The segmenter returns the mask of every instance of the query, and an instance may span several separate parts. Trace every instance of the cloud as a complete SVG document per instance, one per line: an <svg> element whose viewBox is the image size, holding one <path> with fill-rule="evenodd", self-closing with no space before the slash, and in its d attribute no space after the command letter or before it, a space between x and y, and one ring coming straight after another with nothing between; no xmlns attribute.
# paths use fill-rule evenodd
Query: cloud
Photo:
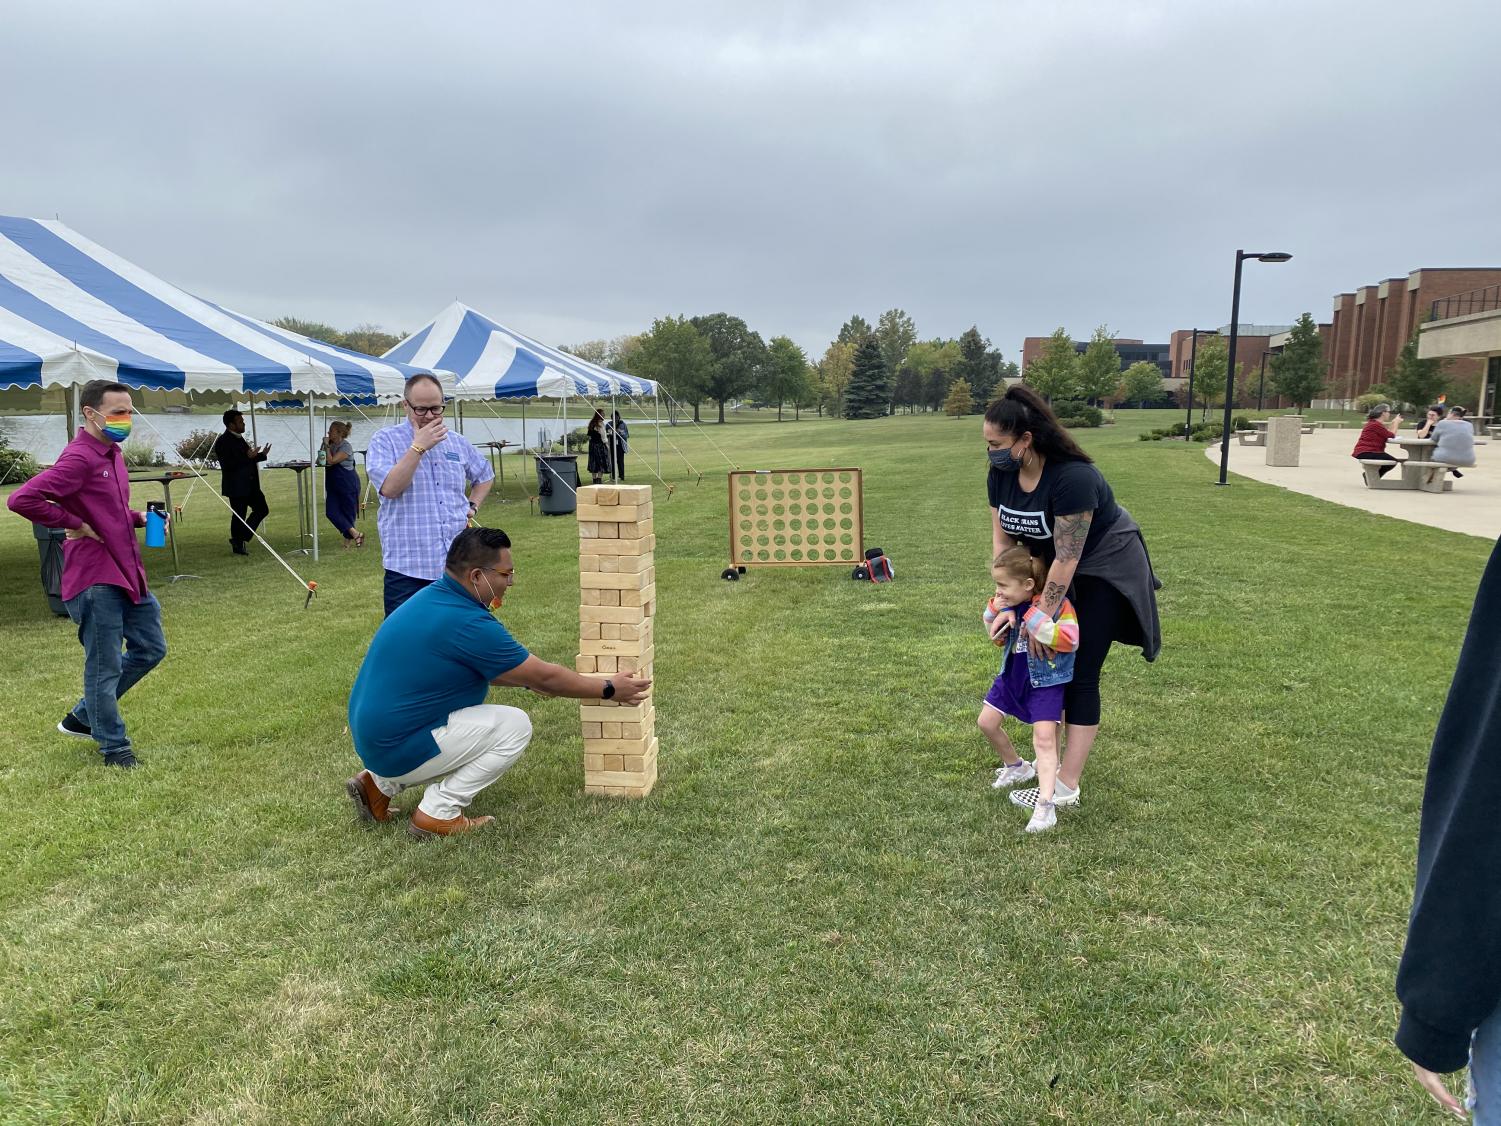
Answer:
<svg viewBox="0 0 1501 1126"><path fill-rule="evenodd" d="M1236 247L1290 249L1294 262L1247 277L1246 319L1288 322L1306 308L1326 318L1330 294L1423 265L1501 264L1501 240L1480 204L1501 163L1487 122L1501 84L1492 56L1501 18L1492 6L1462 2L1420 19L1398 3L1037 3L485 4L40 4L28 0L8 15L0 115L9 155L4 211L52 215L169 279L254 314L415 327L456 296L547 341L562 342L641 329L656 315L727 310L817 352L849 314L903 306L925 334L956 335L973 322L1011 357L1024 337L1064 325L1080 336L1102 321L1128 335L1162 339L1173 327L1228 319L1230 261Z"/></svg>

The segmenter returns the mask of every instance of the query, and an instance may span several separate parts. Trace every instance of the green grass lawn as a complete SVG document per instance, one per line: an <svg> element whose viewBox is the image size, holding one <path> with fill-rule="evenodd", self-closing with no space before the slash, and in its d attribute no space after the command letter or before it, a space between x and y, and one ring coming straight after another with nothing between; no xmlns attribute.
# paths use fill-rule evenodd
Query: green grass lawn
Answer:
<svg viewBox="0 0 1501 1126"><path fill-rule="evenodd" d="M146 767L126 775L101 768L90 746L51 730L78 692L82 654L69 624L46 613L29 525L0 514L0 713L3 717L0 934L0 1121L14 1122L362 1123L828 1121L1411 1123L1436 1114L1388 1040L1398 1012L1390 988L1405 928L1426 753L1489 544L1243 481L1221 490L1199 447L1135 441L1169 412L1121 412L1119 424L1082 437L1144 530L1162 579L1163 654L1154 666L1119 647L1105 668L1105 724L1076 809L1040 839L1023 834L1024 814L987 789L993 762L973 721L996 661L976 622L990 583L980 420L925 417L712 427L707 435L746 468L857 464L866 470L867 542L888 549L899 579L885 587L851 582L846 568L766 569L728 584L724 467L705 436L679 426L669 435L707 475L696 485L664 444L672 498L657 490L659 785L639 803L584 797L576 705L494 693L531 710L537 734L521 764L475 803L498 822L489 835L421 846L399 829L356 824L341 783L357 766L345 729L346 694L381 613L379 546L296 564L320 583L314 605L263 550L232 558L223 511L198 491L180 528L184 568L203 578L167 586L165 551L148 553L172 652L123 707ZM576 527L571 519L533 517L524 501L482 511L513 537L518 576L506 623L539 656L569 662L577 639ZM270 538L285 548L296 538L288 475L272 475Z"/></svg>

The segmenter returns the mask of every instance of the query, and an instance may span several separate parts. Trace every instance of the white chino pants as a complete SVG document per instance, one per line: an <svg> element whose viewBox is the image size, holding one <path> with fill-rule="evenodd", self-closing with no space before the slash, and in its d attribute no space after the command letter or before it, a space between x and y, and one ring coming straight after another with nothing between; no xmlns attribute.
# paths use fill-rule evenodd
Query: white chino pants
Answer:
<svg viewBox="0 0 1501 1126"><path fill-rule="evenodd" d="M425 814L442 821L458 817L478 793L502 776L519 758L530 742L533 727L527 713L511 706L479 705L450 712L447 724L432 731L441 753L404 775L388 778L371 774L381 792L392 798L409 786L429 784L418 806Z"/></svg>

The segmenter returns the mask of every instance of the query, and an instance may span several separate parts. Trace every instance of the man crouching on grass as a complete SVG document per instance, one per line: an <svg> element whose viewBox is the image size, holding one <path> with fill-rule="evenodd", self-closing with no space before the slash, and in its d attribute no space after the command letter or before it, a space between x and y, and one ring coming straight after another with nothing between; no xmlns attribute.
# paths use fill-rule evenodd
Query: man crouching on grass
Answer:
<svg viewBox="0 0 1501 1126"><path fill-rule="evenodd" d="M351 693L348 719L356 750L366 768L345 784L362 821L391 821L390 799L407 787L426 783L427 788L407 828L419 840L468 832L493 822L492 816L466 817L463 812L477 794L504 774L518 760L533 735L530 718L519 708L484 703L490 686L523 687L543 694L635 704L648 695L651 680L623 673L605 679L585 676L530 655L492 615L515 580L509 537L498 529L472 528L461 531L448 549L443 577L414 595L385 620L372 641Z"/></svg>

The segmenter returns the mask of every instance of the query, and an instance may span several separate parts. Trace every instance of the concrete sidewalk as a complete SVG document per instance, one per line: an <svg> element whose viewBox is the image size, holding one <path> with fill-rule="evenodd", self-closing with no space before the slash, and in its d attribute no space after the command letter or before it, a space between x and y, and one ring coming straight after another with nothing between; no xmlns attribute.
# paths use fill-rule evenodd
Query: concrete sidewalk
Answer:
<svg viewBox="0 0 1501 1126"><path fill-rule="evenodd" d="M1349 455L1359 433L1356 429L1328 429L1302 436L1299 467L1267 467L1265 447L1242 446L1232 434L1229 467L1232 473L1340 504L1428 526L1494 540L1501 538L1501 442L1476 446L1477 466L1463 469L1464 477L1454 482L1452 493L1366 489L1359 463ZM1208 447L1205 454L1217 467L1221 448L1217 442Z"/></svg>

